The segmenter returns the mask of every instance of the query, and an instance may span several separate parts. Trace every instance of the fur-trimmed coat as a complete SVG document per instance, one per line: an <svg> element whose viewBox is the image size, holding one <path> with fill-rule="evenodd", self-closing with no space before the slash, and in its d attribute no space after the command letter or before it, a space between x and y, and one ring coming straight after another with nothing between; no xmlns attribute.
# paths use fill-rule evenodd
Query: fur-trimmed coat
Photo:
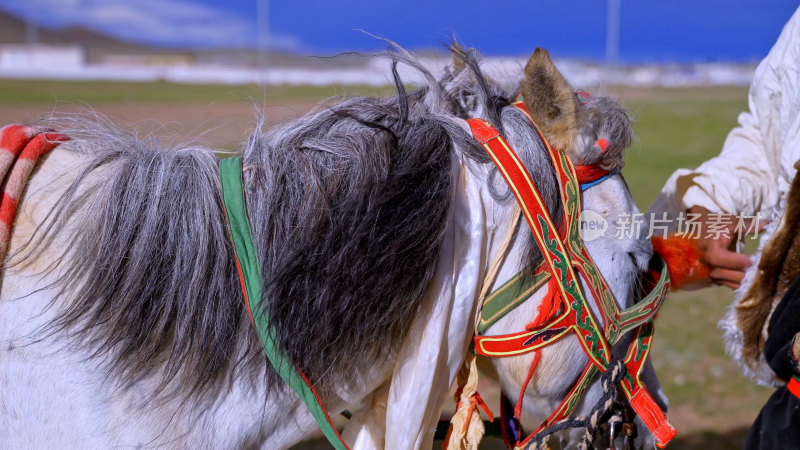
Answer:
<svg viewBox="0 0 800 450"><path fill-rule="evenodd" d="M800 393L797 389L800 384L800 358L798 358L798 349L800 342L800 275L793 281L772 312L766 329L768 336L763 346L763 356L777 378L783 381L790 380L787 384L776 389L762 409L750 430L745 445L745 450L770 449L800 449Z"/></svg>
<svg viewBox="0 0 800 450"><path fill-rule="evenodd" d="M774 355L765 355L765 346L775 325L773 314L778 307L785 309L787 303L800 294L791 289L800 275L800 181L800 177L795 177L785 200L780 220L771 224L766 235L762 239L762 245L756 256L757 261L748 272L746 278L725 318L719 323L725 332L729 352L742 364L747 372L756 376L759 381L768 384L778 384L786 381L791 374L785 374L775 368ZM798 352L792 352L792 340L800 329L796 330L792 327L793 335L782 338L780 342L771 342L772 346L786 347L785 355L779 359L797 362ZM791 306L788 311L782 311L783 323L793 316L800 317L800 311ZM800 161L795 166L800 167Z"/></svg>

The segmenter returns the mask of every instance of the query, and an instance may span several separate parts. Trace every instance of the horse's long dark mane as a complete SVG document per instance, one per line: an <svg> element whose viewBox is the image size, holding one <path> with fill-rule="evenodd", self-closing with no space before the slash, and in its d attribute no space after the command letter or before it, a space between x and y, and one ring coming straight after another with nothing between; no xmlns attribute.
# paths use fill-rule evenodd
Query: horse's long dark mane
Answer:
<svg viewBox="0 0 800 450"><path fill-rule="evenodd" d="M400 117L397 98L386 100L356 98L322 111L277 133L273 139L254 138L245 157L248 205L266 285L262 300L273 321L275 332L287 351L313 381L320 381L346 364L352 364L355 354L368 361L389 353L404 335L435 269L438 251L449 213L454 132L448 124L422 112Z"/></svg>
<svg viewBox="0 0 800 450"><path fill-rule="evenodd" d="M444 232L448 225L457 156L476 166L490 161L457 119L466 113L454 93L469 94L480 110L499 124L528 167L550 167L540 141L520 113L508 106L514 97L486 80L472 54L453 50L465 62L469 72L438 82L405 51L390 56L423 72L429 84L407 93L395 70L396 96L386 99L360 97L322 107L269 133L256 132L246 145L244 158L247 204L266 287L259 307L267 308L282 350L319 386L326 387L347 377L351 365L371 363L390 356L407 332L433 274ZM85 118L55 124L74 139L64 147L85 155L86 164L26 249L17 254L17 259L45 247L55 233L71 230L64 242L70 243L53 267L60 276L55 284L63 310L50 331L67 333L108 359L110 372L127 382L158 375L164 387L179 376L181 394L201 392L240 369L252 374L262 373L265 361L243 304L220 200L215 155L210 149L190 148L166 151L154 143L107 125L84 126ZM556 218L557 189L551 168L531 173ZM502 189L495 194L499 201L512 201ZM273 369L265 370L272 385L278 380ZM530 251L533 264L538 251Z"/></svg>

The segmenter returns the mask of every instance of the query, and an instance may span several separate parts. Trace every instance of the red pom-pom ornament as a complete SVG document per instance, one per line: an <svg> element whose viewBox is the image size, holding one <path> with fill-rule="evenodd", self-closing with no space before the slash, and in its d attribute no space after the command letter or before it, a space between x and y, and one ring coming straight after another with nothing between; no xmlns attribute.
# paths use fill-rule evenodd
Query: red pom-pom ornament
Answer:
<svg viewBox="0 0 800 450"><path fill-rule="evenodd" d="M695 284L701 284L705 285L709 283L709 268L703 260L703 253L698 240L684 234L673 234L665 238L654 236L651 240L653 248L665 261L668 267L672 289L677 290Z"/></svg>

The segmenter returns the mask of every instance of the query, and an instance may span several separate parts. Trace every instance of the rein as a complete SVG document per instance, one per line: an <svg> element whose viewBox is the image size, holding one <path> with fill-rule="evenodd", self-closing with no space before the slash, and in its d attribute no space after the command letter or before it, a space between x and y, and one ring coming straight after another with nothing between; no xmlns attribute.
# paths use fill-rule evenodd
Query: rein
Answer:
<svg viewBox="0 0 800 450"><path fill-rule="evenodd" d="M551 148L531 118L522 101L513 103L527 115L547 150L557 174L560 195L563 206L562 228L557 230L536 187L518 156L496 129L482 119L468 119L474 138L482 144L513 192L544 257L544 262L536 269L521 272L487 297L484 302L478 329L479 334L545 284L549 285L549 304L526 330L506 335L473 337L475 354L491 357L505 357L537 352L523 388L523 394L540 358L539 350L571 333L576 335L589 361L577 381L550 417L529 437L515 444L517 449L527 448L535 442L540 443L551 433L561 429L598 372L604 373L604 386L609 378L614 389L618 383L629 403L662 448L674 437L675 431L640 379L640 373L648 355L653 335L653 319L665 299L670 284L666 265L658 255L652 272L654 288L643 300L629 308L621 310L602 276L587 251L580 236L580 220L581 204L578 173L583 175L582 191L601 182L614 174L597 168L576 169L565 153ZM611 348L629 331L633 331L633 340L622 361L612 357ZM577 274L585 279L603 319L602 326L592 312L588 301L581 290ZM519 416L520 403L514 416Z"/></svg>

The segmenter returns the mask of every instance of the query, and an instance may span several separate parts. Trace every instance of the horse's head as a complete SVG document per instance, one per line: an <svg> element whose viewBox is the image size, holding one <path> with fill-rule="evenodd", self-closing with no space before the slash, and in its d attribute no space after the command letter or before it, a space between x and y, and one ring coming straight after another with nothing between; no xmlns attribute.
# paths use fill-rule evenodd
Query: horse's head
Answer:
<svg viewBox="0 0 800 450"><path fill-rule="evenodd" d="M599 183L582 186L584 241L591 255L623 308L632 303L638 275L646 270L652 254L652 248L647 237L647 226L633 200L621 173L624 164L623 153L632 141L633 135L629 116L625 110L609 97L593 97L582 91L574 91L555 67L546 50L537 48L528 61L521 84L521 93L529 111L545 137L553 147L568 153L575 166L608 171L612 175Z"/></svg>
<svg viewBox="0 0 800 450"><path fill-rule="evenodd" d="M623 151L633 141L629 116L617 103L606 97L592 97L582 92L575 92L556 68L545 50L537 49L526 65L519 92L531 120L518 107L492 99L496 87L476 73L479 86L472 97L458 80L467 76L458 68L448 76L461 111L477 113L497 126L510 144L520 156L557 226L562 226L558 219L565 207L559 195L559 185L544 144L530 122L534 122L549 146L563 152L577 168L579 182L582 174L588 174L580 192L584 221L588 227L583 236L584 245L606 282L621 309L634 304L641 274L647 269L653 251L646 237L648 228L633 201L620 172L624 164ZM588 360L577 338L570 335L540 350L541 361L535 371L531 371L535 352L512 357L492 359L493 367L483 364L484 369L495 370L506 394L515 402L524 394L523 408L539 420L545 419L572 387ZM489 291L496 291L517 273L539 266L542 255L523 220L502 264ZM528 329L543 313L544 298L551 293L545 283L510 313L494 321L483 330L485 335L502 335ZM516 206L508 194L502 194L505 184L496 177L493 184L498 203L512 206L504 209L507 221ZM584 397L575 414L586 414L603 392L596 382ZM603 315L582 277L583 291L596 318L601 322ZM499 254L507 250L495 243L490 250L493 261L499 261ZM465 67L475 63L470 53L455 49L456 55L466 59ZM643 426L640 436L648 434Z"/></svg>

